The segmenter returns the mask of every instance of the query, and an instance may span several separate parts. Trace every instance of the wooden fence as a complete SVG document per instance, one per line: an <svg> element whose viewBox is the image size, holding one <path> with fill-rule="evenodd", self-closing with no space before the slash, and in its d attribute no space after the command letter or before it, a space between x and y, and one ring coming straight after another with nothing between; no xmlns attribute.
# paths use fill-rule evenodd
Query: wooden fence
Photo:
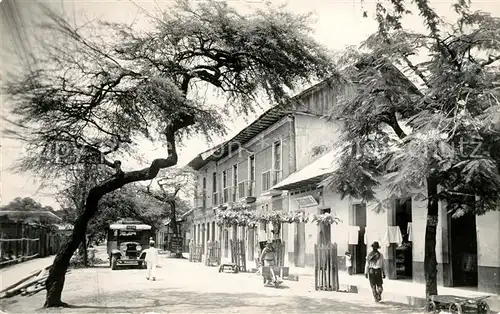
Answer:
<svg viewBox="0 0 500 314"><path fill-rule="evenodd" d="M208 249L207 253L207 257L205 260L205 265L208 266L219 266L221 263L221 246L219 241L216 241L212 242L208 242L207 245L207 249Z"/></svg>
<svg viewBox="0 0 500 314"><path fill-rule="evenodd" d="M14 222L3 220L0 223L0 267L1 267L31 259L37 257L45 257L51 255L56 254L67 238L67 234L62 234L48 227L37 224L31 223Z"/></svg>
<svg viewBox="0 0 500 314"><path fill-rule="evenodd" d="M325 244L315 245L315 290L330 291L338 291L339 289L338 271L337 258L337 245L330 243Z"/></svg>
<svg viewBox="0 0 500 314"><path fill-rule="evenodd" d="M231 255L232 263L236 264L240 272L246 272L247 268L246 267L246 257L244 241L240 240L235 241L231 240L230 239L230 243Z"/></svg>
<svg viewBox="0 0 500 314"><path fill-rule="evenodd" d="M192 262L201 262L202 260L202 245L198 245L192 242L189 247L189 261Z"/></svg>

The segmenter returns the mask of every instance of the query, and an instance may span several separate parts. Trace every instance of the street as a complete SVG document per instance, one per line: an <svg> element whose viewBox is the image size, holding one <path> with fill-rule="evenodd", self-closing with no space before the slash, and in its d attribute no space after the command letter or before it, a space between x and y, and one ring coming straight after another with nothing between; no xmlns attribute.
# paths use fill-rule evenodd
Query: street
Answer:
<svg viewBox="0 0 500 314"><path fill-rule="evenodd" d="M218 273L218 268L205 266L199 263L191 263L187 260L173 259L162 257L157 272L157 281L146 281L146 270L138 269L120 269L112 272L106 264L93 268L72 270L67 276L62 300L70 304L71 308L45 310L41 308L44 302L45 290L32 297L15 297L1 301L1 310L8 313L172 313L289 313L408 313L422 313L405 306L387 303L376 304L369 298L355 294L328 292L317 292L311 289L312 278L304 277L297 282L285 281L281 289L263 286L261 276L249 273Z"/></svg>

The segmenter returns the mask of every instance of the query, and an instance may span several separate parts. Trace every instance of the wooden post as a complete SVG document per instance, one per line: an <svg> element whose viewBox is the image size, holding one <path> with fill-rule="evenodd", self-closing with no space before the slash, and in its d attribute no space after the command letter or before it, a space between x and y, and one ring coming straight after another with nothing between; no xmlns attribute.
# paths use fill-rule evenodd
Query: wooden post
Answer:
<svg viewBox="0 0 500 314"><path fill-rule="evenodd" d="M338 257L337 259L338 253L338 247L336 243L333 244L334 248L334 266L335 271L334 275L335 291L337 291L338 292L340 287L339 282L338 273L339 269L338 264Z"/></svg>

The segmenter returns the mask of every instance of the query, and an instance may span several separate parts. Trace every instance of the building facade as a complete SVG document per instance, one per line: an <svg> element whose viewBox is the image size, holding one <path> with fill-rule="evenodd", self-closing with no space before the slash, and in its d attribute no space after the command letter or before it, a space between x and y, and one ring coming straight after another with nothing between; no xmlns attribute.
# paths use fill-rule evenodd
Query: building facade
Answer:
<svg viewBox="0 0 500 314"><path fill-rule="evenodd" d="M334 151L316 151L317 146L333 147L342 127L341 123L324 121L321 117L335 102L335 93L327 84L320 84L296 96L300 105L287 109L272 108L232 139L200 155L188 164L198 171L198 193L193 221L192 240L205 246L207 241L217 240L222 242L222 257L230 258L229 240L242 239L247 243L247 260L252 261L258 252L258 242L271 237L269 226L260 226L257 230L240 227L224 228L215 224L215 214L217 209L230 206L236 199L247 198L254 209L269 210L280 210L310 214L330 213L339 216L341 223L323 227L312 222L287 224L282 225L280 238L285 241L285 264L294 267L300 267L314 271L314 244L330 241L338 244L338 261L341 269L345 269L345 252L352 253L353 274L363 274L366 256L373 241L379 241L385 256L389 279L411 281L419 283L425 282L424 271L425 234L427 218L427 204L424 191L417 197L380 202L367 203L350 198L341 199L340 195L329 189L320 187L319 183L335 169L339 153ZM454 219L447 213L445 204L441 203L437 225L437 238L438 284L447 287L466 287L489 293L500 294L500 211L490 212L480 216L468 215ZM388 200L388 191L383 184L377 192L377 200Z"/></svg>
<svg viewBox="0 0 500 314"><path fill-rule="evenodd" d="M337 167L335 162L339 155L330 151L303 169L293 174L271 189L282 191L287 191L289 210L313 214L331 213L340 217L340 223L329 226L319 226L314 223L296 223L289 225L287 253L289 265L297 267L309 267L312 273L314 265L314 244L329 241L338 245L338 259L341 269L345 269L345 253L349 251L352 255L353 274L363 274L366 255L374 241L378 241L382 247L389 279L413 281L419 283L425 283L424 268L425 234L427 219L427 203L424 191L411 198L367 203L350 198L341 199L339 194L330 189L319 187L319 183ZM470 214L454 219L447 211L444 203L440 203L437 227L437 241L436 250L438 266L438 284L447 287L465 287L475 289L481 292L500 294L500 212L496 211L477 216ZM383 183L375 196L379 201L388 199L388 192Z"/></svg>
<svg viewBox="0 0 500 314"><path fill-rule="evenodd" d="M248 261L253 262L260 251L259 242L272 238L272 226L262 225L256 228L235 227L225 228L216 224L215 212L223 208L230 208L232 204L243 199L248 203L253 210L288 210L288 194L270 189L292 173L303 168L316 158L314 151L317 146L325 144L324 139L331 138L336 131L335 124L322 118L334 100L332 89L327 83L321 83L297 95L290 105L272 108L264 113L256 120L231 139L196 157L188 165L198 172L195 205L196 210L193 214L192 241L203 246L203 251L206 251L207 242L216 240L221 242L222 258L230 258L230 240L245 240L246 254ZM281 228L281 240L287 232L286 225Z"/></svg>

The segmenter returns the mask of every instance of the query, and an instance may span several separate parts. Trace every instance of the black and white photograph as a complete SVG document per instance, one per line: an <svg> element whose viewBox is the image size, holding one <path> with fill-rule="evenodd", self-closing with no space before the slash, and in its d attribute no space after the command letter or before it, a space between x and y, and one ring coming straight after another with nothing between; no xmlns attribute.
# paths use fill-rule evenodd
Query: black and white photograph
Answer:
<svg viewBox="0 0 500 314"><path fill-rule="evenodd" d="M0 314L153 313L276 313L500 314L500 0L0 0L1 41L0 68Z"/></svg>

